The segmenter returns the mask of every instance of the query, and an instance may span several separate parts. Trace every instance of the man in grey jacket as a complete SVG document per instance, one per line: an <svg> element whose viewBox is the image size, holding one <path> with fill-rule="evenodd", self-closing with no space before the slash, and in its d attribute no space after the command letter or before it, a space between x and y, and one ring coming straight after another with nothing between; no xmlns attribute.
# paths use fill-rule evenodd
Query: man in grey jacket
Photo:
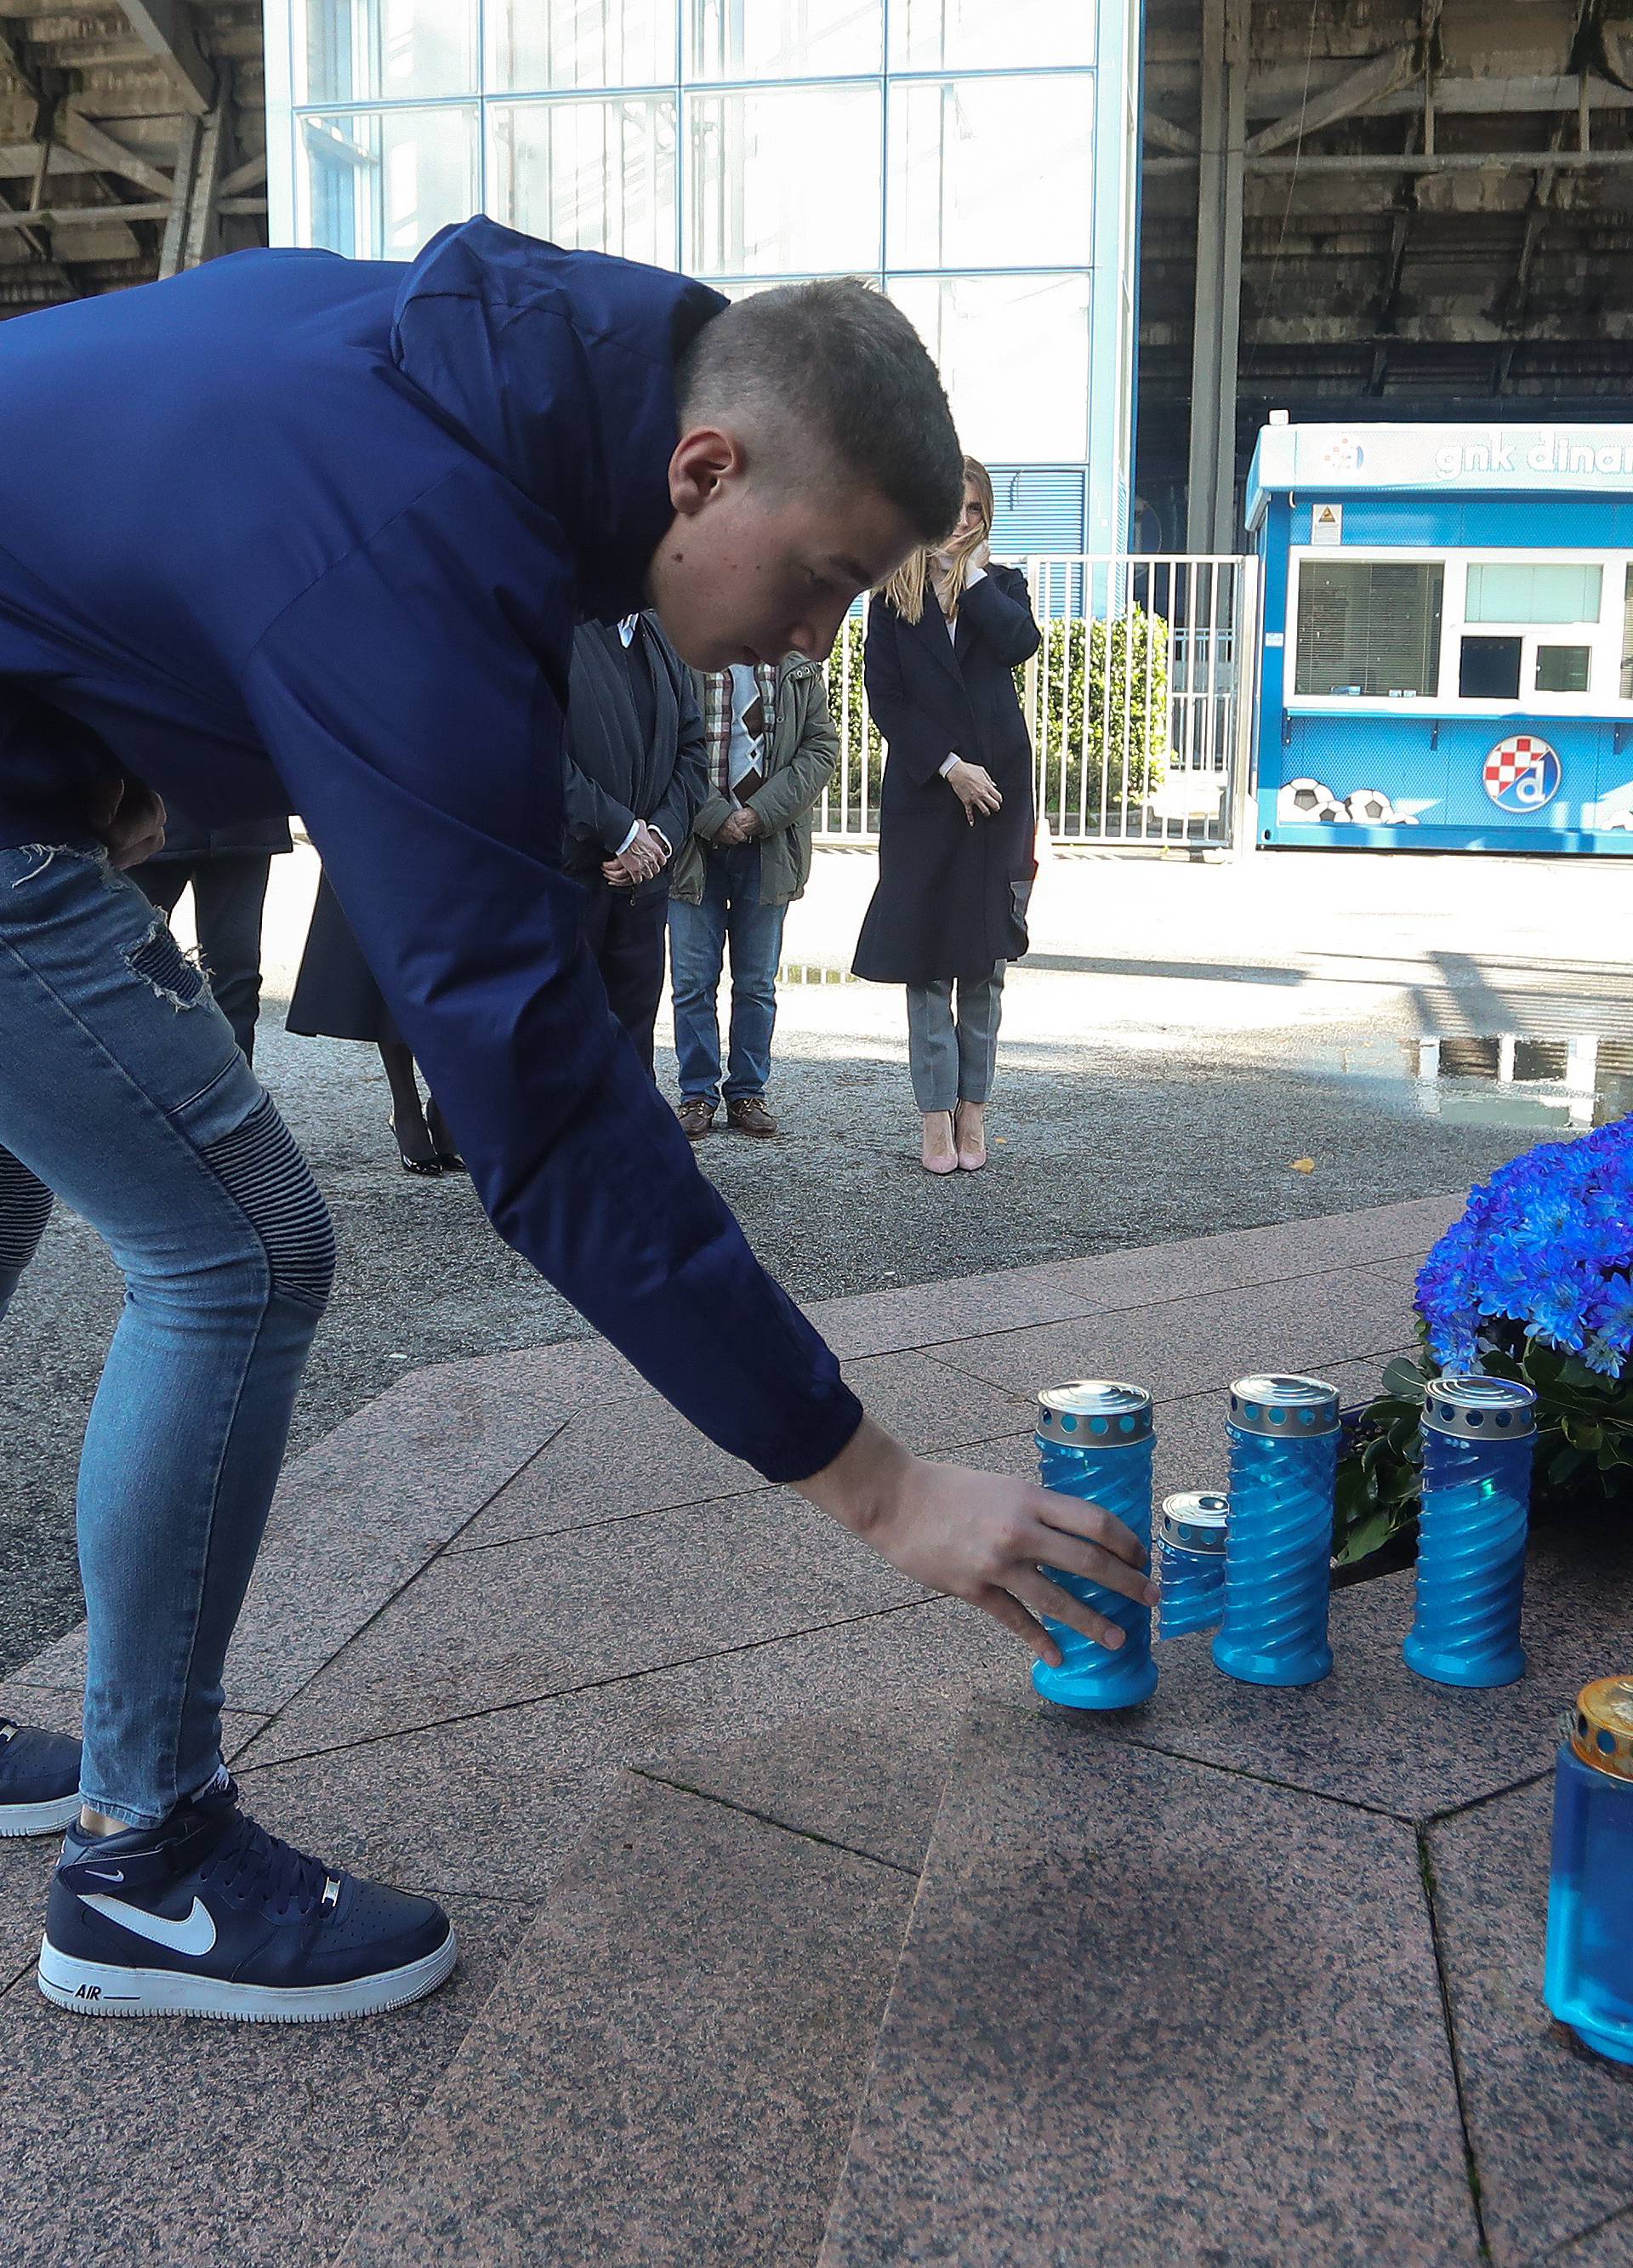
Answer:
<svg viewBox="0 0 1633 2268"><path fill-rule="evenodd" d="M710 786L673 871L669 921L675 1036L680 1082L680 1123L694 1142L708 1135L723 1099L729 1125L751 1138L769 1138L778 1129L765 1101L776 1015L776 979L787 906L802 895L809 873L814 811L837 766L838 747L821 670L804 656L790 652L775 670L764 666L695 673ZM723 1083L717 997L728 941L732 968L732 1003L725 1076Z"/></svg>

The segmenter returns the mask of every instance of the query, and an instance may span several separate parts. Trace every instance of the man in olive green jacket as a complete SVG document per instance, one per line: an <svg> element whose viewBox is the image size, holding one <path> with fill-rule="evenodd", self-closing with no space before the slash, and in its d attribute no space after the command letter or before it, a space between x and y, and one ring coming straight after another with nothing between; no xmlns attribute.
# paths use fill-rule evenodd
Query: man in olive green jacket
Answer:
<svg viewBox="0 0 1633 2268"><path fill-rule="evenodd" d="M786 907L802 894L809 873L815 809L836 770L838 746L821 670L805 657L791 652L777 666L694 674L704 726L710 789L672 868L669 919L675 1035L680 1081L680 1122L694 1141L708 1134L724 1099L729 1125L745 1134L766 1138L777 1130L765 1100L776 1014L776 980ZM722 1082L717 993L728 939L732 968L732 1009L725 1078Z"/></svg>

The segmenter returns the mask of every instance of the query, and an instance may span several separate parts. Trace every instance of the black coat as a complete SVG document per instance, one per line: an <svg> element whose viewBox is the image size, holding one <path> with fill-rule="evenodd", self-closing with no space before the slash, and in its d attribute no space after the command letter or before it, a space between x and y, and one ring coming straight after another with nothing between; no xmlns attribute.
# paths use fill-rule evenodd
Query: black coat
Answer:
<svg viewBox="0 0 1633 2268"><path fill-rule="evenodd" d="M573 637L565 768L564 864L577 880L599 880L601 864L616 855L636 819L658 828L677 852L685 843L708 789L703 727L690 676L653 617L642 614L632 644L625 649L617 626L592 621L580 624ZM651 731L644 732L632 673L646 672L653 705ZM636 887L636 898L667 892L668 868L653 881Z"/></svg>
<svg viewBox="0 0 1633 2268"><path fill-rule="evenodd" d="M155 860L195 860L230 855L277 855L291 852L292 843L288 821L280 815L246 819L214 828L205 828L175 808L167 807L165 848L153 855Z"/></svg>
<svg viewBox="0 0 1633 2268"><path fill-rule="evenodd" d="M977 981L1026 952L1026 902L1035 871L1032 748L1011 673L1041 643L1022 573L995 564L962 598L954 641L932 591L917 624L905 622L881 595L871 607L865 656L866 696L887 750L879 804L879 879L859 937L854 968L858 977L916 986L953 979ZM971 822L939 768L952 753L986 767L1004 799L1000 814Z"/></svg>

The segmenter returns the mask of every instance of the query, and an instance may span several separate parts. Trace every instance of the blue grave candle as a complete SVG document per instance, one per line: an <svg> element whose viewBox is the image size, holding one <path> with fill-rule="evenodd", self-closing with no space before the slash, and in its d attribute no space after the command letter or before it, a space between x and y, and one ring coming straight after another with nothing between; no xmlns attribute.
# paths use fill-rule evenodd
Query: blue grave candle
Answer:
<svg viewBox="0 0 1633 2268"><path fill-rule="evenodd" d="M1633 2065L1633 1675L1598 1679L1583 1690L1557 1756L1544 1992L1545 2006L1589 2047L1618 2062Z"/></svg>
<svg viewBox="0 0 1633 2268"><path fill-rule="evenodd" d="M1118 1381L1084 1380L1039 1394L1036 1431L1042 1486L1100 1505L1134 1531L1149 1552L1151 1540L1153 1430L1151 1399L1141 1388ZM1061 1667L1033 1663L1033 1684L1043 1698L1077 1709L1114 1709L1135 1705L1151 1697L1159 1680L1151 1649L1151 1609L1090 1580L1050 1567L1044 1571L1057 1583L1127 1632L1121 1649L1109 1650L1068 1626L1046 1616L1046 1624L1063 1652Z"/></svg>
<svg viewBox="0 0 1633 2268"><path fill-rule="evenodd" d="M1519 1382L1479 1374L1440 1378L1427 1388L1423 1424L1423 1459L1415 1620L1402 1648L1407 1665L1426 1679L1459 1688L1495 1688L1518 1681L1526 1667L1520 1630L1531 1473L1535 1436L1534 1393Z"/></svg>
<svg viewBox="0 0 1633 2268"><path fill-rule="evenodd" d="M1217 1667L1241 1681L1265 1685L1302 1685L1328 1675L1333 1663L1328 1629L1339 1425L1339 1396L1335 1388L1312 1377L1259 1375L1238 1381L1230 1393L1230 1476L1224 1616L1212 1650Z"/></svg>
<svg viewBox="0 0 1633 2268"><path fill-rule="evenodd" d="M1165 1498L1159 1524L1159 1564L1155 1571L1161 1592L1154 1624L1159 1640L1217 1629L1223 1613L1228 1498L1210 1491L1186 1491Z"/></svg>

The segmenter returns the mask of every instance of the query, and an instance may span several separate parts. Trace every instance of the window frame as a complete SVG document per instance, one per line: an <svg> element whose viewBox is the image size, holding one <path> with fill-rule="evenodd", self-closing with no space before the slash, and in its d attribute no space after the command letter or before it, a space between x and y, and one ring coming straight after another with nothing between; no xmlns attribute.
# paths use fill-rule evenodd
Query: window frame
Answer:
<svg viewBox="0 0 1633 2268"><path fill-rule="evenodd" d="M1314 715L1449 715L1497 720L1524 715L1569 718L1633 716L1633 696L1622 696L1624 593L1633 565L1633 550L1587 547L1563 548L1470 547L1348 543L1337 546L1302 544L1290 547L1284 640L1286 659L1284 706L1287 712ZM1433 692L1418 695L1354 696L1297 693L1299 606L1305 564L1441 566L1443 571L1438 684ZM1506 623L1467 621L1467 573L1473 565L1554 565L1602 567L1600 616L1595 623ZM1473 635L1518 636L1522 639L1520 694L1516 700L1464 698L1458 690L1464 632ZM1563 644L1591 647L1589 688L1585 694L1534 692L1537 645Z"/></svg>

